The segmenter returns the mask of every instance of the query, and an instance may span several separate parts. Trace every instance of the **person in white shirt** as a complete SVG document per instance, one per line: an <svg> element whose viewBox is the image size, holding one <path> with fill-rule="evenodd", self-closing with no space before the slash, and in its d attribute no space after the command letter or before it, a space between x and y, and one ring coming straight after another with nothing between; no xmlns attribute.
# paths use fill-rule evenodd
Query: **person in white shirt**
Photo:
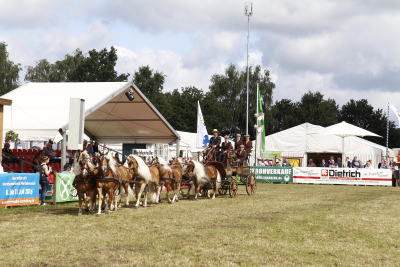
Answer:
<svg viewBox="0 0 400 267"><path fill-rule="evenodd" d="M265 164L260 157L258 160L258 166L265 166Z"/></svg>
<svg viewBox="0 0 400 267"><path fill-rule="evenodd" d="M373 169L369 161L368 161L365 166L365 169Z"/></svg>

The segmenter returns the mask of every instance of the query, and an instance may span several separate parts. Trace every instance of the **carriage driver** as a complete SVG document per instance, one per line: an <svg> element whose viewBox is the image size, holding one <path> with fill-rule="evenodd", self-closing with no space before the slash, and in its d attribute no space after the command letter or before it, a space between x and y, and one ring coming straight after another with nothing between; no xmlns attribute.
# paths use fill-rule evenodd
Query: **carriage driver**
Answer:
<svg viewBox="0 0 400 267"><path fill-rule="evenodd" d="M223 142L221 146L222 148L222 154L220 156L220 162L224 164L226 160L228 153L233 149L232 146L231 142L229 142L229 136L227 135L225 136L224 137L225 141Z"/></svg>
<svg viewBox="0 0 400 267"><path fill-rule="evenodd" d="M221 148L220 143L221 145L221 138L222 137L218 136L218 132L219 133L217 129L215 129L211 132L213 133L213 138L212 136L209 143L209 147L210 149L213 148L215 149L215 154L216 158L212 158L214 161L217 157L218 159L220 148ZM209 152L208 150L207 155ZM213 157L212 155L211 157Z"/></svg>
<svg viewBox="0 0 400 267"><path fill-rule="evenodd" d="M243 143L243 140L241 138L241 134L237 134L236 136L235 145L235 152L239 151L240 147L240 145L244 144Z"/></svg>
<svg viewBox="0 0 400 267"><path fill-rule="evenodd" d="M247 154L245 150L244 149L244 145L240 145L240 149L236 152L236 155L238 163L238 167L242 166L244 161L246 161Z"/></svg>

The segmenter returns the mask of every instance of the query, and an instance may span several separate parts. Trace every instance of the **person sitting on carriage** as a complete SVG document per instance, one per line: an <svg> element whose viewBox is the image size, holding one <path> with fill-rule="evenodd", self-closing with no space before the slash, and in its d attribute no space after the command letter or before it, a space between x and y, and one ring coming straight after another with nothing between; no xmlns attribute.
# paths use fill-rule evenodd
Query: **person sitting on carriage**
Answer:
<svg viewBox="0 0 400 267"><path fill-rule="evenodd" d="M211 157L211 160L216 160L214 159L218 158L220 149L221 148L220 143L221 145L221 137L217 135L219 133L217 129L214 129L212 132L214 136L212 137L211 138L209 143L208 150L206 154L207 158ZM209 155L209 153L212 148L214 148L214 151L212 155Z"/></svg>
<svg viewBox="0 0 400 267"><path fill-rule="evenodd" d="M238 167L242 166L244 161L246 161L247 154L244 148L244 145L240 145L240 147L239 151L236 152L236 156L238 163Z"/></svg>
<svg viewBox="0 0 400 267"><path fill-rule="evenodd" d="M239 134L236 135L235 146L235 152L239 151L240 147L240 145L244 144L242 138L241 140L241 135Z"/></svg>
<svg viewBox="0 0 400 267"><path fill-rule="evenodd" d="M232 145L230 141L229 143L229 136L227 135L225 136L224 137L225 141L222 143L221 148L222 148L220 158L219 156L220 162L224 164L227 158L228 154L232 149Z"/></svg>
<svg viewBox="0 0 400 267"><path fill-rule="evenodd" d="M245 137L246 140L243 142L245 151L246 151L247 157L246 159L248 159L248 157L252 151L252 141L250 141L250 135L248 134L246 134Z"/></svg>

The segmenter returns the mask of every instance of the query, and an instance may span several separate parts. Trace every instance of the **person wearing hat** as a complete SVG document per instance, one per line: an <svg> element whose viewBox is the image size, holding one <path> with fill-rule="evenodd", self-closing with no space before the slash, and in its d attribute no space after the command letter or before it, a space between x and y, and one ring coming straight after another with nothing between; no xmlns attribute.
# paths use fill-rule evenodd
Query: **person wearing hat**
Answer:
<svg viewBox="0 0 400 267"><path fill-rule="evenodd" d="M251 151L253 147L252 146L252 141L250 141L250 135L248 134L245 135L246 140L243 142L246 153L249 154Z"/></svg>
<svg viewBox="0 0 400 267"><path fill-rule="evenodd" d="M209 147L210 149L213 148L215 149L215 153L214 154L216 158L213 158L214 161L219 155L219 151L221 147L220 145L221 143L221 138L222 137L218 136L218 132L219 133L217 129L215 129L211 132L213 133L213 138L212 136L209 143Z"/></svg>
<svg viewBox="0 0 400 267"><path fill-rule="evenodd" d="M239 168L241 166L242 166L244 161L246 161L247 154L245 150L244 149L244 145L242 145L244 144L240 145L240 149L236 152L236 156L238 163Z"/></svg>
<svg viewBox="0 0 400 267"><path fill-rule="evenodd" d="M243 139L242 141L241 136L240 134L236 134L235 147L235 152L236 152L240 149L240 145L244 144L243 143Z"/></svg>
<svg viewBox="0 0 400 267"><path fill-rule="evenodd" d="M226 160L228 153L233 149L232 146L231 142L229 142L229 136L227 135L225 136L224 137L225 141L223 142L221 146L221 150L222 154L220 156L220 162L224 164Z"/></svg>

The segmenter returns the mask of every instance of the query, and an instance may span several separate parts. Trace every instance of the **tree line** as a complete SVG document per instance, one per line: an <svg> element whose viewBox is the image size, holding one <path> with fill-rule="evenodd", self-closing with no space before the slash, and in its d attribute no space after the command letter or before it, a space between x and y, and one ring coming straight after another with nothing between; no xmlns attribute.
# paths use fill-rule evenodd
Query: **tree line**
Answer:
<svg viewBox="0 0 400 267"><path fill-rule="evenodd" d="M132 80L171 125L174 129L189 132L197 132L197 105L199 101L209 134L215 127L219 130L221 135L229 135L233 138L237 133L246 134L246 122L247 74L246 69L240 71L235 64L230 64L223 74L215 74L211 76L208 91L194 86L187 86L175 89L169 92L164 92L164 86L167 76L162 72L153 69L149 66L142 66L133 71ZM283 99L273 103L273 92L275 85L271 80L269 70L257 65L249 68L249 133L254 139L255 133L254 126L256 122L254 115L256 112L257 82L259 86L265 119L266 134L272 134L298 125L307 122L326 127L342 121L353 124L380 135L385 138L369 137L364 138L378 144L385 146L386 142L386 126L387 120L385 112L381 109L374 109L366 99L356 100L351 99L345 104L340 107L335 100L330 98L326 99L321 92L306 92L297 103L289 99ZM46 59L37 60L34 66L25 66L26 74L24 78L25 82L107 82L128 81L130 73L118 74L115 68L118 59L117 50L112 46L109 51L105 48L99 51L94 49L85 54L78 48L71 54L65 55L63 59L51 63ZM0 42L0 94L2 95L20 86L19 73L22 69L20 63L16 64L8 58L7 44ZM400 134L394 122L389 121L389 147L400 147Z"/></svg>

